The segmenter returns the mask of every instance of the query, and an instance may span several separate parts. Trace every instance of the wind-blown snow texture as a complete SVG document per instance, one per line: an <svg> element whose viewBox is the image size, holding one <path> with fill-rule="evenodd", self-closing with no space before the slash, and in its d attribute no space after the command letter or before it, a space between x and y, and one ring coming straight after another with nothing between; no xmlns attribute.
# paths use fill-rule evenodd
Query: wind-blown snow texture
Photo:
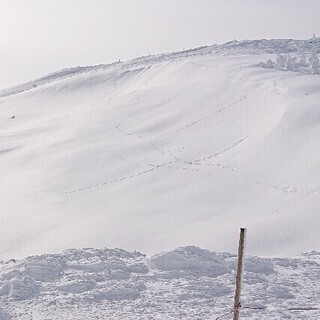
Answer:
<svg viewBox="0 0 320 320"><path fill-rule="evenodd" d="M148 259L145 255L137 252L129 252L118 249L72 249L59 254L32 256L19 261L12 260L0 263L0 300L2 304L0 311L0 319L38 320L43 319L175 319L214 319L232 310L235 281L236 256L225 253L216 253L195 247L183 247L170 252L156 255ZM319 319L319 310L312 310L319 307L320 292L319 279L320 252L310 252L295 258L270 258L246 257L241 315L242 319ZM289 310L301 308L306 310Z"/></svg>
<svg viewBox="0 0 320 320"><path fill-rule="evenodd" d="M298 53L313 52L319 45L316 39L308 41L281 40L235 41L223 45L207 47L176 53L139 58L131 61L98 66L67 69L26 84L0 92L0 155L1 195L0 254L3 259L57 251L72 247L120 247L132 250L140 250L149 254L192 243L209 249L234 251L239 226L246 226L249 230L248 252L260 255L288 255L319 248L320 162L319 135L320 125L319 92L320 76L258 67L259 62L275 58L277 53Z"/></svg>

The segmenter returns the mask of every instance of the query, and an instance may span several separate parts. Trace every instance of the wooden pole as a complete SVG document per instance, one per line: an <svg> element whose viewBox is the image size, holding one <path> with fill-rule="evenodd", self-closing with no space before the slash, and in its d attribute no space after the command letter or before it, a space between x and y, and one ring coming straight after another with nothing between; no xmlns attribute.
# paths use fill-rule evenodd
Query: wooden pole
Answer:
<svg viewBox="0 0 320 320"><path fill-rule="evenodd" d="M239 320L239 310L241 306L240 303L241 287L243 268L244 249L245 243L246 228L241 228L240 231L240 237L238 251L238 262L237 266L236 287L235 291L234 308L234 315L233 320Z"/></svg>

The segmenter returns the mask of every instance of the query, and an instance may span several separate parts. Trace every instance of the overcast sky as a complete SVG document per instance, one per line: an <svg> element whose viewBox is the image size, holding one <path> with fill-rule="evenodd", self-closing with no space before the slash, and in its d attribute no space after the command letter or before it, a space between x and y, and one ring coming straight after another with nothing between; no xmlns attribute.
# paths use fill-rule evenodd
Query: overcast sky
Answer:
<svg viewBox="0 0 320 320"><path fill-rule="evenodd" d="M11 86L66 67L109 63L119 59L124 60L151 53L159 53L179 50L228 41L233 39L292 38L303 39L311 37L313 33L320 33L320 0L59 0L0 0L0 88Z"/></svg>

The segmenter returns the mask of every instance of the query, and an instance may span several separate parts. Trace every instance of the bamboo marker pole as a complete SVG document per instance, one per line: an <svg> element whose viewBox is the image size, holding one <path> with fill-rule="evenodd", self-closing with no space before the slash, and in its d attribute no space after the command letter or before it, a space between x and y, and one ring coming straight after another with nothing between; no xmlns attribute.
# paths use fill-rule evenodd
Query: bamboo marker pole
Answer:
<svg viewBox="0 0 320 320"><path fill-rule="evenodd" d="M233 320L239 320L239 310L241 305L240 304L241 287L243 268L244 249L245 243L246 229L241 227L240 231L240 235L238 251L238 262L237 266L236 287L235 291L234 308L234 315Z"/></svg>

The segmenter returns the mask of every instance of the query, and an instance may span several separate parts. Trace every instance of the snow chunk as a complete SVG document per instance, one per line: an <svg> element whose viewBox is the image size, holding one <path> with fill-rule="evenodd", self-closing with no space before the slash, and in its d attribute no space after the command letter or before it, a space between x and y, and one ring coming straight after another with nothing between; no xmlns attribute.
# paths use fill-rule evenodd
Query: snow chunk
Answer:
<svg viewBox="0 0 320 320"><path fill-rule="evenodd" d="M12 270L2 275L3 279L10 280L13 278L20 278L22 274L20 270Z"/></svg>
<svg viewBox="0 0 320 320"><path fill-rule="evenodd" d="M66 264L64 260L60 258L48 255L42 256L34 256L27 258L27 262L23 273L33 278L38 281L47 282L51 282L55 281L58 277L62 275Z"/></svg>
<svg viewBox="0 0 320 320"><path fill-rule="evenodd" d="M0 320L10 320L11 318L11 317L6 310L4 310L1 306L0 308Z"/></svg>
<svg viewBox="0 0 320 320"><path fill-rule="evenodd" d="M185 247L179 248L173 251L153 256L150 260L150 267L163 271L176 271L185 273L198 274L205 276L212 277L217 277L225 274L230 271L224 259L216 253L207 250L192 246Z"/></svg>
<svg viewBox="0 0 320 320"><path fill-rule="evenodd" d="M262 62L261 62L257 65L264 68L274 68L275 64L270 58L266 63Z"/></svg>
<svg viewBox="0 0 320 320"><path fill-rule="evenodd" d="M39 292L39 288L34 278L30 277L27 276L22 279L15 278L11 280L9 286L10 286L9 297L13 300L17 301L26 300L32 299L38 296Z"/></svg>
<svg viewBox="0 0 320 320"><path fill-rule="evenodd" d="M269 294L271 298L276 299L291 299L295 298L293 294L291 294L288 288L283 286L279 286L273 285L274 286L270 286L267 291L268 291L268 296Z"/></svg>
<svg viewBox="0 0 320 320"><path fill-rule="evenodd" d="M81 293L93 290L96 286L96 282L94 281L77 281L79 282L74 282L64 285L58 287L59 290L69 293L74 294Z"/></svg>

